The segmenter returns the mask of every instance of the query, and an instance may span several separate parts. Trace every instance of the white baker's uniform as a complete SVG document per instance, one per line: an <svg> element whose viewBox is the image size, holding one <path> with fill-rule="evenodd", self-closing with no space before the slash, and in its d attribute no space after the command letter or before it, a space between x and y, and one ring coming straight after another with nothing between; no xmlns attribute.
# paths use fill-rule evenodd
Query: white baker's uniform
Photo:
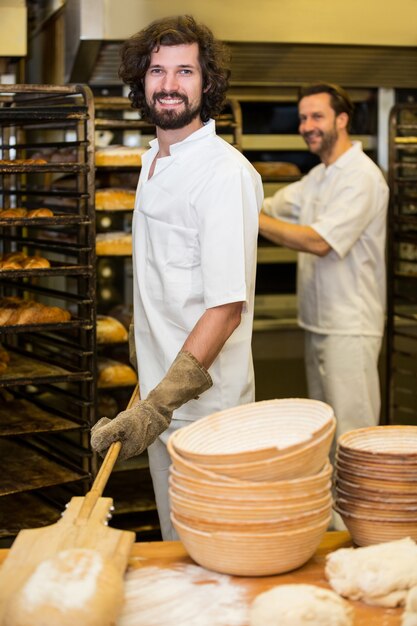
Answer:
<svg viewBox="0 0 417 626"><path fill-rule="evenodd" d="M299 325L306 330L306 369L310 397L325 401L333 406L338 421L337 436L348 430L378 423L380 408L380 395L377 365L384 328L384 316L386 292L385 249L388 188L381 172L374 162L363 153L361 144L355 141L352 147L330 166L318 165L299 181L282 189L264 201L264 211L273 216L314 228L333 249L325 257L299 252L297 277L298 319Z"/></svg>
<svg viewBox="0 0 417 626"><path fill-rule="evenodd" d="M174 413L172 425L148 450L158 509L164 538L170 538L169 522L167 504L167 470L170 463L165 444L170 433L179 426L214 412L254 400L254 376L251 350L258 225L258 217L263 198L261 178L247 160L235 149L216 135L214 121L210 120L207 124L182 141L170 147L170 156L158 159L153 176L148 180L150 167L159 149L157 138L151 142L151 148L142 158L142 168L137 191L133 222L134 310L135 334L141 397L145 398L164 376L190 333L206 309L233 302L245 301L240 325L228 340L209 371L214 385L197 400L191 400Z"/></svg>

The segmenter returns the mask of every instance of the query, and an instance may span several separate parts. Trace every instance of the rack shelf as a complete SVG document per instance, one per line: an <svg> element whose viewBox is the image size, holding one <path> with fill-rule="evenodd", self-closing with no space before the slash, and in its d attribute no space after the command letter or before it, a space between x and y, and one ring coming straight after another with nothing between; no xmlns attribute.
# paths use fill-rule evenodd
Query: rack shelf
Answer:
<svg viewBox="0 0 417 626"><path fill-rule="evenodd" d="M387 320L387 377L386 394L387 420L392 423L417 424L417 189L416 185L417 177L417 104L397 104L390 113L389 168L390 201L388 231L388 297Z"/></svg>
<svg viewBox="0 0 417 626"><path fill-rule="evenodd" d="M0 252L3 258L16 253L31 257L41 255L50 262L50 268L4 270L0 272L0 309L14 304L22 310L34 310L41 305L43 310L61 308L69 319L62 322L25 318L26 323L6 320L0 328L0 345L8 357L0 372L0 469L4 478L0 492L0 504L15 512L14 521L5 516L5 525L0 537L9 539L21 529L30 527L39 519L44 524L56 521L57 510L63 510L70 489L72 495L83 495L94 472L94 458L89 447L88 432L95 418L96 399L95 284L94 145L94 109L92 91L81 85L59 86L0 85L0 156L5 162L0 162L1 197L0 206L2 210L47 208L52 214L48 217L0 217ZM32 502L42 507L39 514L19 508L22 502ZM46 489L53 504L41 505Z"/></svg>

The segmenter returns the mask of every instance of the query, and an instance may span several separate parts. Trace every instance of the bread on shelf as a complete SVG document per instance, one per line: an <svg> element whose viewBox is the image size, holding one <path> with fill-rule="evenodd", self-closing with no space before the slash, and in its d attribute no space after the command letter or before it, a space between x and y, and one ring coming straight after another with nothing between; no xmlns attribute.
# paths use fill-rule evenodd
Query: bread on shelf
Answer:
<svg viewBox="0 0 417 626"><path fill-rule="evenodd" d="M97 385L100 388L136 385L137 380L137 376L132 367L121 362L115 360L102 357L97 359L98 378Z"/></svg>
<svg viewBox="0 0 417 626"><path fill-rule="evenodd" d="M0 212L0 218L22 218L27 216L27 210L24 208L14 208L12 209L5 209L1 211Z"/></svg>
<svg viewBox="0 0 417 626"><path fill-rule="evenodd" d="M42 158L30 158L26 159L16 159L10 160L4 159L0 159L0 165L42 165L47 164L46 160Z"/></svg>
<svg viewBox="0 0 417 626"><path fill-rule="evenodd" d="M96 254L104 256L128 256L132 254L132 235L123 231L117 231L115 232L100 233L96 235Z"/></svg>
<svg viewBox="0 0 417 626"><path fill-rule="evenodd" d="M102 315L97 315L97 343L102 344L122 342L126 342L128 339L128 330L122 325L120 321L110 316Z"/></svg>
<svg viewBox="0 0 417 626"><path fill-rule="evenodd" d="M0 256L0 271L30 269L41 269L50 268L50 263L48 259L40 256L29 256L25 253L21 251L16 251Z"/></svg>
<svg viewBox="0 0 417 626"><path fill-rule="evenodd" d="M53 211L51 209L47 208L39 208L37 209L29 210L27 216L29 218L49 217L53 217L54 215Z"/></svg>
<svg viewBox="0 0 417 626"><path fill-rule="evenodd" d="M142 156L147 150L148 148L130 147L119 145L113 145L106 147L97 149L95 153L95 164L98 166L140 166L142 161Z"/></svg>
<svg viewBox="0 0 417 626"><path fill-rule="evenodd" d="M264 177L275 178L284 178L290 176L301 176L301 172L297 165L289 162L279 162L270 161L266 162L252 162L253 167L257 170L260 175Z"/></svg>
<svg viewBox="0 0 417 626"><path fill-rule="evenodd" d="M133 190L118 188L106 188L96 190L95 197L95 206L97 211L106 210L134 210L136 192Z"/></svg>
<svg viewBox="0 0 417 626"><path fill-rule="evenodd" d="M18 297L13 296L0 298L0 326L26 325L33 324L54 324L68 321L71 317L70 312L59 307L46 305L32 300L24 300Z"/></svg>
<svg viewBox="0 0 417 626"><path fill-rule="evenodd" d="M29 210L20 206L19 208L15 208L5 209L0 211L0 219L5 218L27 218L52 217L54 214L52 210L48 208L41 208Z"/></svg>

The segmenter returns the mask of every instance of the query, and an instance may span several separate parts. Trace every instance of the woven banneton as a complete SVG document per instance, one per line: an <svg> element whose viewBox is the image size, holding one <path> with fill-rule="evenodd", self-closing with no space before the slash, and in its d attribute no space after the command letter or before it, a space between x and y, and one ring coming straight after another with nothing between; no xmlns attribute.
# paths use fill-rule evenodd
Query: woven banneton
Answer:
<svg viewBox="0 0 417 626"><path fill-rule="evenodd" d="M395 480L385 476L378 478L369 477L365 474L360 476L356 474L351 474L350 472L342 471L336 466L336 480L342 480L357 485L359 490L364 489L378 491L388 493L405 493L417 497L417 480L413 479L395 479Z"/></svg>
<svg viewBox="0 0 417 626"><path fill-rule="evenodd" d="M210 470L203 469L196 463L186 459L177 453L173 445L173 441L176 431L169 438L167 444L167 449L174 467L183 474L191 478L198 480L212 480L218 483L233 484L237 482L235 479L217 474Z"/></svg>
<svg viewBox="0 0 417 626"><path fill-rule="evenodd" d="M183 457L196 462L201 462L208 466L212 464L216 465L252 462L271 459L300 449L330 428L334 420L333 410L329 405L315 400L291 399L270 400L243 405L215 413L198 420L177 432L174 443L175 450Z"/></svg>
<svg viewBox="0 0 417 626"><path fill-rule="evenodd" d="M353 503L370 507L375 511L390 509L397 511L417 511L417 498L413 497L407 498L398 498L394 500L390 494L376 495L369 492L349 492L340 488L340 483L336 483L335 490L336 498L342 500L346 500ZM345 508L348 512L351 509Z"/></svg>
<svg viewBox="0 0 417 626"><path fill-rule="evenodd" d="M348 462L343 460L339 457L336 458L335 468L338 475L341 475L345 473L360 478L381 479L389 481L414 482L417 482L417 468L414 470L401 469L397 466L394 470L389 466L371 466L368 464L360 462Z"/></svg>
<svg viewBox="0 0 417 626"><path fill-rule="evenodd" d="M242 497L239 492L235 492L231 489L227 497L214 491L210 493L202 493L199 489L200 482L196 481L193 485L185 484L181 478L178 479L178 474L175 469L171 467L169 482L170 486L174 489L177 494L196 503L207 503L219 505L234 505L246 509L254 506L266 508L278 508L283 506L292 508L301 507L306 507L315 508L324 498L328 497L331 491L331 481L327 482L324 488L319 491L306 495L293 497L286 496L285 492L276 496L263 497L262 493L252 493L250 497Z"/></svg>
<svg viewBox="0 0 417 626"><path fill-rule="evenodd" d="M399 492L394 489L390 489L390 483L385 483L383 488L374 489L364 488L354 481L347 481L337 476L336 485L338 492L356 498L365 499L371 501L383 501L403 503L411 503L416 502L416 497L415 493Z"/></svg>
<svg viewBox="0 0 417 626"><path fill-rule="evenodd" d="M413 462L404 462L404 457L399 457L386 459L386 456L382 456L375 454L366 458L362 456L356 456L354 452L343 449L339 446L337 448L337 460L349 465L364 467L371 471L395 473L398 472L413 473L417 473L417 461Z"/></svg>
<svg viewBox="0 0 417 626"><path fill-rule="evenodd" d="M171 485L169 491L171 506L184 515L189 515L198 518L202 518L207 520L222 521L271 520L286 519L299 516L301 520L303 515L326 508L330 510L332 500L330 491L324 495L320 500L316 500L314 506L307 500L301 503L295 505L279 503L275 506L270 505L266 506L259 505L256 501L242 502L241 506L236 505L234 506L226 501L222 503L218 502L208 501L204 503L189 497L184 497Z"/></svg>
<svg viewBox="0 0 417 626"><path fill-rule="evenodd" d="M334 506L335 510L340 514L345 524L348 529L354 543L359 546L365 546L410 537L417 542L417 525L415 521L393 520L389 520L376 517L358 515L345 511L338 506Z"/></svg>
<svg viewBox="0 0 417 626"><path fill-rule="evenodd" d="M302 448L271 459L237 464L214 465L206 466L202 463L198 463L199 468L207 471L211 470L218 475L241 480L262 481L271 481L291 479L303 476L309 476L317 473L324 465L328 457L336 426L335 419L330 428L318 437L311 440ZM176 431L170 439L175 447L176 434L182 431Z"/></svg>
<svg viewBox="0 0 417 626"><path fill-rule="evenodd" d="M308 561L316 550L330 522L330 517L317 525L313 525L297 530L291 529L286 532L265 534L216 532L210 533L196 530L180 522L171 514L172 522L187 552L196 563L211 570L227 574L241 576L260 576L277 574L290 571L299 567Z"/></svg>
<svg viewBox="0 0 417 626"><path fill-rule="evenodd" d="M417 426L393 425L387 426L378 426L358 429L342 434L338 440L338 446L347 452L352 451L357 457L361 457L365 460L373 457L377 455L386 460L395 460L395 457L401 457L404 462L417 463Z"/></svg>
<svg viewBox="0 0 417 626"><path fill-rule="evenodd" d="M291 530L297 530L306 526L320 523L324 520L328 519L331 512L331 506L324 507L320 510L296 516L274 520L249 520L229 521L205 519L204 517L195 517L181 512L174 505L170 510L178 521L192 528L206 532L241 532L257 534L268 534L272 532L285 532Z"/></svg>
<svg viewBox="0 0 417 626"><path fill-rule="evenodd" d="M328 489L333 469L328 460L322 469L315 475L282 481L264 482L237 481L229 482L218 480L216 476L212 479L197 478L183 473L177 466L175 458L173 458L173 463L169 471L177 483L190 490L197 491L202 495L223 497L228 499L237 497L241 500L260 499L271 499L278 500L283 499L287 500L314 497Z"/></svg>
<svg viewBox="0 0 417 626"><path fill-rule="evenodd" d="M346 512L364 516L369 518L376 517L382 519L390 519L396 521L414 521L417 525L417 506L404 505L402 506L380 503L379 506L374 502L367 502L362 500L340 497L338 496L335 501L335 505Z"/></svg>

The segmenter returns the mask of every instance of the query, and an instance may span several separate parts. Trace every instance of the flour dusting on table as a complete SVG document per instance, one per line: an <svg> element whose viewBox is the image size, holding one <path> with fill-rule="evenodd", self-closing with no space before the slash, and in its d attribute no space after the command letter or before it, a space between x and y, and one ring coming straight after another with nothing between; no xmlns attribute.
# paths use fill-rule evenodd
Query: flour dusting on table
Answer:
<svg viewBox="0 0 417 626"><path fill-rule="evenodd" d="M155 567L146 567L128 572L125 578L125 603L121 614L117 622L117 626L245 626L248 622L248 603L245 589L229 576L212 572L198 566L187 564L181 564L169 569L162 569Z"/></svg>

